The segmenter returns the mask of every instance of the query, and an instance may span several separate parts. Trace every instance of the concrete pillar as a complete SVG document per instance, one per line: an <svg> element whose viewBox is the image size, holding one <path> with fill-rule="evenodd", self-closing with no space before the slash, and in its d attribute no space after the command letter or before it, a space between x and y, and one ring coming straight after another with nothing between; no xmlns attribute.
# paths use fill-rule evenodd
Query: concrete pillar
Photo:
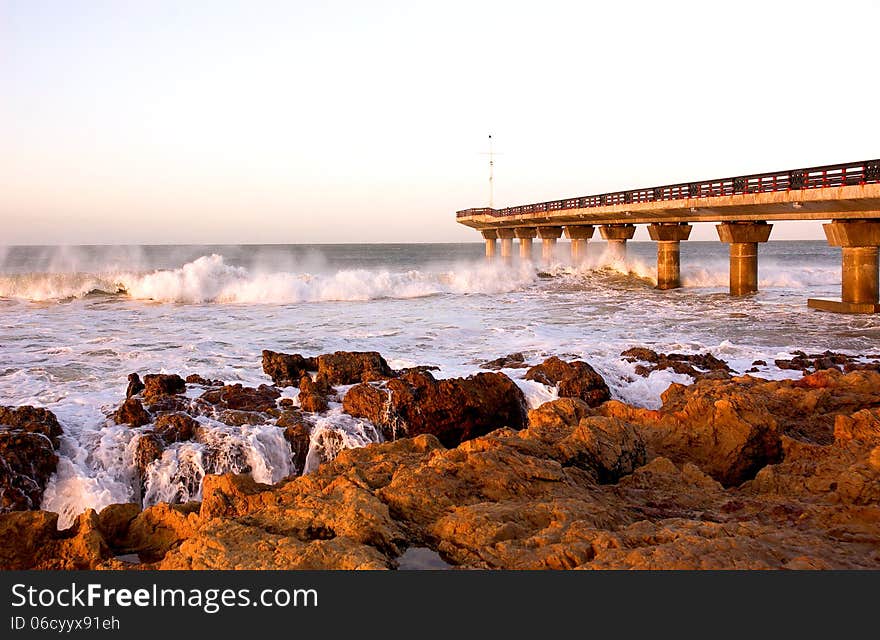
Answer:
<svg viewBox="0 0 880 640"><path fill-rule="evenodd" d="M768 241L773 226L764 222L733 222L715 225L721 242L729 243L730 261L729 286L731 295L744 295L758 291L758 255L757 244Z"/></svg>
<svg viewBox="0 0 880 640"><path fill-rule="evenodd" d="M493 259L496 254L497 237L498 235L496 230L492 229L480 230L485 242L485 254L487 259Z"/></svg>
<svg viewBox="0 0 880 640"><path fill-rule="evenodd" d="M844 313L871 313L880 312L880 280L878 280L878 247L880 247L880 221L872 220L854 220L850 221L836 221L823 225L829 245L842 247L842 275L841 300L809 299L807 305L813 308Z"/></svg>
<svg viewBox="0 0 880 640"><path fill-rule="evenodd" d="M509 228L502 229L498 229L497 234L500 239L502 260L509 261L512 259L512 254L513 238L515 237L514 230Z"/></svg>
<svg viewBox="0 0 880 640"><path fill-rule="evenodd" d="M557 239L562 235L563 227L538 227L537 230L538 237L542 238L542 259L544 263L551 263L554 257Z"/></svg>
<svg viewBox="0 0 880 640"><path fill-rule="evenodd" d="M608 243L608 250L613 258L622 261L626 259L626 241L634 236L635 229L634 225L630 224L613 224L600 226L600 234Z"/></svg>
<svg viewBox="0 0 880 640"><path fill-rule="evenodd" d="M594 227L591 225L584 225L580 226L565 226L565 236L571 240L571 257L572 263L577 264L586 258L588 242L594 233Z"/></svg>
<svg viewBox="0 0 880 640"><path fill-rule="evenodd" d="M514 230L520 244L520 258L523 260L532 260L532 240L537 236L537 231L535 227L519 227Z"/></svg>
<svg viewBox="0 0 880 640"><path fill-rule="evenodd" d="M657 288L665 290L680 287L680 241L687 240L692 229L691 225L674 223L658 224L648 225L649 234L652 240L657 241Z"/></svg>

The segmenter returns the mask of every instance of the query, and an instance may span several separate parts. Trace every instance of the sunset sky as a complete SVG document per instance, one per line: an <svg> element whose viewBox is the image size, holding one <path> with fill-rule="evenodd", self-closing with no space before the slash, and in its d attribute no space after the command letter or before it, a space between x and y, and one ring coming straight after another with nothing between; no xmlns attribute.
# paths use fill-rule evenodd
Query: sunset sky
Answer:
<svg viewBox="0 0 880 640"><path fill-rule="evenodd" d="M486 137L493 132L497 148L495 203L501 206L659 184L880 157L876 47L880 2L771 2L428 2L113 2L0 0L0 244L266 242L435 242L479 240L479 235L454 223L455 210L487 204ZM823 238L819 223L778 225L773 238ZM711 225L699 225L693 239L717 239Z"/></svg>

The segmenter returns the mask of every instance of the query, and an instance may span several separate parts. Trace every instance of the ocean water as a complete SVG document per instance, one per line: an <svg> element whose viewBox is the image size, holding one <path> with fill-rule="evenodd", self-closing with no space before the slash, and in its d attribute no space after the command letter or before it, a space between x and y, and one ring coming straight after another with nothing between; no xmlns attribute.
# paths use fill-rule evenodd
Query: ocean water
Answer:
<svg viewBox="0 0 880 640"><path fill-rule="evenodd" d="M631 241L626 262L610 260L602 242L591 243L587 261L574 267L567 259L568 244L559 242L557 258L549 265L485 260L482 243L389 245L260 246L14 247L0 249L0 405L41 405L54 411L64 427L58 470L44 495L43 508L61 513L60 527L88 507L99 509L114 502L198 499L204 473L249 470L259 482L275 482L295 472L289 447L275 425L230 427L202 418L207 440L174 444L151 466L143 489L135 476L133 457L139 430L113 424L107 417L123 401L129 372L192 374L252 385L271 382L261 371L261 349L316 355L337 350L376 350L394 366L435 365L441 377L473 374L484 361L520 350L532 364L552 355L586 359L605 377L615 397L639 406L656 407L670 382L690 383L689 377L661 371L641 379L619 353L640 344L662 352L711 352L743 372L758 358L771 363L758 374L772 379L799 375L771 365L795 349L866 353L880 346L880 317L825 314L807 309L807 297L839 296L840 251L820 242L769 242L760 248L760 293L735 300L727 295L727 247L717 242L684 242L681 248L683 289L655 291L655 246ZM349 417L336 404L316 421L305 472L317 465L317 449L341 444L325 435L340 432L342 446L361 446L381 438L368 423ZM524 370L509 370L533 407L555 397L553 389L519 379Z"/></svg>

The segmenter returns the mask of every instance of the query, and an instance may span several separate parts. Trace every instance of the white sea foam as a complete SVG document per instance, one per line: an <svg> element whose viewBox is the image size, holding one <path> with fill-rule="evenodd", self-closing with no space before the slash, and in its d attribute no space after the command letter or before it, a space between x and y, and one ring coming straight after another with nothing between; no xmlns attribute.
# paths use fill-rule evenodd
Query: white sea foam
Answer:
<svg viewBox="0 0 880 640"><path fill-rule="evenodd" d="M389 298L416 298L445 293L501 293L515 290L535 279L534 269L527 264L511 269L498 264L481 263L460 266L454 269L393 271L386 269L347 269L329 273L251 271L247 268L228 264L220 254L205 255L176 269L154 271L147 273L119 272L99 273L31 273L0 277L0 297L42 301L83 297L89 293L124 294L133 299L177 303L266 303L275 304L330 301L362 301Z"/></svg>

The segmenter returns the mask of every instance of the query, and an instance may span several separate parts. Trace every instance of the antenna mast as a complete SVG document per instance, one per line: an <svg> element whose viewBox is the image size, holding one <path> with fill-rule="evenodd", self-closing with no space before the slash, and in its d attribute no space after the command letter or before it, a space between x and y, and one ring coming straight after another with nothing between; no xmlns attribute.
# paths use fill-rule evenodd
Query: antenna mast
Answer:
<svg viewBox="0 0 880 640"><path fill-rule="evenodd" d="M492 135L488 134L489 150L488 155L489 171L489 208L494 208L494 156Z"/></svg>

